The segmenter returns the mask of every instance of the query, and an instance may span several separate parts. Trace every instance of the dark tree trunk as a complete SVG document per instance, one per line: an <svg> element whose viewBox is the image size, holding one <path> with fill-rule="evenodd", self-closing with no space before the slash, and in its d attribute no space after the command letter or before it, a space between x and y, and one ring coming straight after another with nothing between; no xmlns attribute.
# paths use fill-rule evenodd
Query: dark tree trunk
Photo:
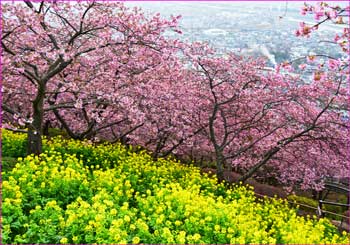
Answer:
<svg viewBox="0 0 350 245"><path fill-rule="evenodd" d="M224 166L225 166L224 162L224 158L222 152L220 150L216 150L216 168L217 166L216 174L218 179L220 183L223 181L224 181Z"/></svg>
<svg viewBox="0 0 350 245"><path fill-rule="evenodd" d="M42 143L41 134L39 133L35 130L29 130L28 133L28 141L27 154L33 154L38 155L42 153Z"/></svg>
<svg viewBox="0 0 350 245"><path fill-rule="evenodd" d="M48 136L50 136L49 133L50 125L51 125L50 121L46 120L48 121L45 121L43 128L43 135L50 137Z"/></svg>
<svg viewBox="0 0 350 245"><path fill-rule="evenodd" d="M252 177L254 173L258 170L269 161L271 157L275 155L280 149L280 147L274 147L265 154L263 159L262 159L256 164L251 168L243 175L239 178L238 182L243 182L243 183L251 177Z"/></svg>
<svg viewBox="0 0 350 245"><path fill-rule="evenodd" d="M224 181L225 180L224 176L225 160L223 152L223 147L218 144L215 132L215 127L214 123L218 109L217 105L215 105L213 111L212 115L209 119L209 131L210 141L211 141L213 145L215 150L216 170L216 175L220 183Z"/></svg>
<svg viewBox="0 0 350 245"><path fill-rule="evenodd" d="M42 153L42 140L43 122L44 110L43 110L45 91L45 84L40 82L36 98L33 102L33 122L28 131L28 135L27 154L33 154L38 155Z"/></svg>

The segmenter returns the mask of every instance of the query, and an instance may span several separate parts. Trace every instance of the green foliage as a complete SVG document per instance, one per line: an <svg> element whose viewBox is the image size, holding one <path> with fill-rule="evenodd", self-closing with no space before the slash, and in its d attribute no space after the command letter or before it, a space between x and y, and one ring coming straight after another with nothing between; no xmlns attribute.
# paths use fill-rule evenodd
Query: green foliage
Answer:
<svg viewBox="0 0 350 245"><path fill-rule="evenodd" d="M11 157L2 156L2 171L8 171L12 169L15 165L17 161L17 158Z"/></svg>
<svg viewBox="0 0 350 245"><path fill-rule="evenodd" d="M49 128L48 131L48 136L50 137L54 137L61 136L65 138L69 138L69 136L66 131L58 128Z"/></svg>
<svg viewBox="0 0 350 245"><path fill-rule="evenodd" d="M3 129L2 130L2 157L14 157L12 158L22 157L26 156L26 152L27 144L26 139L27 141L27 135L22 133L18 133Z"/></svg>
<svg viewBox="0 0 350 245"><path fill-rule="evenodd" d="M288 200L294 201L296 204L300 204L299 209L315 214L315 210L318 206L318 201L307 197L302 196L290 195L289 197L288 195ZM344 207L333 205L327 204L323 204L322 207L323 210L339 214L344 214L342 213L346 211L346 207ZM341 220L342 218L336 215L326 213L326 217L337 220ZM342 203L346 204L347 201L345 196L342 196L339 201L335 201L335 202ZM307 205L307 206L302 206L304 205L302 204ZM310 207L306 207L308 206L312 206Z"/></svg>
<svg viewBox="0 0 350 245"><path fill-rule="evenodd" d="M313 199L302 196L292 195L291 195L287 197L287 199L296 203L297 204L304 204L308 206L311 206L312 208L309 208L305 206L301 206L300 208L306 211L309 211L315 213L315 209L314 208L317 208L319 202Z"/></svg>
<svg viewBox="0 0 350 245"><path fill-rule="evenodd" d="M105 243L109 244L142 243L176 243L180 244L219 243L244 244L251 243L259 244L292 243L302 244L349 243L349 234L340 235L327 219L316 220L297 216L295 210L289 208L286 202L277 199L260 201L255 199L253 192L249 187L237 186L229 190L222 184L218 184L216 179L200 174L199 168L185 166L173 160L160 159L153 162L151 156L145 152L134 152L118 144L110 145L106 144L95 146L86 141L82 142L58 138L51 141L44 141L45 153L38 156L29 156L20 159L12 170L3 174L3 227L2 234L4 243Z"/></svg>

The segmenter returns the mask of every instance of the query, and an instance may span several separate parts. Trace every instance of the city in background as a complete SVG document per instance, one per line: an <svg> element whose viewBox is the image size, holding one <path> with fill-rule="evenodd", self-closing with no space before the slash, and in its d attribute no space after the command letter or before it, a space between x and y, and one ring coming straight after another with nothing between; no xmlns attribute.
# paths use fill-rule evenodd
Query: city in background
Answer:
<svg viewBox="0 0 350 245"><path fill-rule="evenodd" d="M263 56L268 59L268 66L273 67L277 64L287 60L293 60L306 55L314 53L328 55L335 57L340 57L338 45L329 43L329 39L333 37L335 32L341 31L343 27L330 24L325 24L320 27L320 30L312 34L310 38L304 38L296 37L294 33L300 22L307 20L307 23L315 23L312 16L300 16L300 9L304 3L303 1L293 2L284 1L276 2L214 2L180 2L176 1L164 2L152 2L127 2L126 5L131 7L136 6L140 7L147 13L160 13L162 17L167 17L171 15L181 15L180 26L183 33L179 34L171 33L183 40L208 42L213 47L224 53L231 51L244 55ZM344 6L346 2L342 2L332 2Z"/></svg>

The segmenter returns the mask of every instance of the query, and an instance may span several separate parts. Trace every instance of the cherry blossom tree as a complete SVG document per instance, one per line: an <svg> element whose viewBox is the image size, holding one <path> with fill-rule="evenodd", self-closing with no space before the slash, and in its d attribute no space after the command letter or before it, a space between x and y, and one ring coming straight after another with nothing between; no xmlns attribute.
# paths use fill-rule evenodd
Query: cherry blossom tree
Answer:
<svg viewBox="0 0 350 245"><path fill-rule="evenodd" d="M293 71L292 62L287 62L280 65L275 73L258 72L264 65L260 62L241 58L234 55L223 57L216 56L214 51L206 51L205 47L199 47L192 59L196 71L202 79L202 83L206 85L208 107L201 111L203 120L209 123L204 135L210 143L212 152L215 157L218 179L223 180L225 166L229 171L234 166L243 174L239 181L245 181L259 171L267 167L271 171L264 174L272 176L288 186L298 186L304 189L322 189L324 178L337 176L344 177L349 175L346 154L347 138L343 136L349 134L349 127L348 116L349 108L346 102L350 96L346 88L348 73L348 56L339 59L329 58L329 67L320 63L313 67L313 75L310 80L302 76L288 75L281 75L278 70ZM338 19L337 24L342 24L339 18L348 12L347 8L330 7L337 14L325 13L326 20L331 20L332 16ZM337 41L342 40L339 44L347 55L348 49L344 48L344 43L348 43L348 31L345 27L342 36L336 36ZM310 62L315 62L317 55L304 57ZM324 22L305 28L308 32ZM296 35L307 35L306 31L299 30ZM309 11L314 11L313 7L308 7ZM317 4L321 6L329 7L325 4ZM305 27L304 22L300 28ZM301 68L308 66L303 64Z"/></svg>
<svg viewBox="0 0 350 245"><path fill-rule="evenodd" d="M152 152L154 159L176 153L178 147L187 142L201 131L204 128L197 128L192 124L193 110L198 107L197 103L200 99L198 92L199 84L191 75L177 57L173 57L164 64L164 68L155 73L151 73L142 77L143 81L139 81L140 87L133 92L133 97L139 99L139 110L144 114L144 125L136 131L130 137L134 143L142 146L148 149Z"/></svg>
<svg viewBox="0 0 350 245"><path fill-rule="evenodd" d="M317 98L317 108L324 107L321 118L323 126L322 137L317 138L319 146L326 144L328 148L322 146L322 152L316 154L313 148L313 145L307 144L311 150L304 154L314 156L307 161L313 162L314 166L324 166L315 171L315 167L313 167L314 171L305 170L304 166L299 166L306 173L310 173L310 176L305 175L304 180L308 178L311 180L323 176L344 177L349 176L349 167L345 164L349 161L346 157L346 147L348 147L349 143L345 135L349 135L349 107L346 102L349 98L349 91L345 91L349 86L350 72L349 68L350 56L349 42L350 38L349 34L350 6L343 4L339 5L332 3L319 2L315 4L305 4L301 8L300 15L313 15L315 23L310 23L300 22L299 29L294 32L296 36L309 38L314 32L318 30L322 31L323 25L332 25L340 27L328 40L319 40L319 42L326 42L334 51L338 46L339 50L338 55L332 54L316 53L308 54L292 61L287 61L277 67L283 69L287 72L293 71L295 68L304 78L306 77L314 83L313 92L320 91L319 96L315 97L315 93L306 95L308 98L312 97ZM298 146L302 146L303 142L298 142ZM296 68L295 63L302 63ZM332 169L330 166L339 166ZM322 93L319 88L323 88Z"/></svg>
<svg viewBox="0 0 350 245"><path fill-rule="evenodd" d="M194 125L199 123L205 128L199 136L205 137L210 146L210 150L215 157L218 178L223 181L225 168L230 172L233 166L243 174L240 180L244 182L266 166L275 170L267 175L273 176L288 186L297 185L305 189L309 188L318 189L322 188L323 178L329 176L345 176L350 172L346 162L346 139L343 135L349 134L349 127L342 116L342 110L349 110L346 101L348 97L345 80L329 76L321 81L310 81L306 82L300 77L263 72L264 62L258 59L245 58L232 54L228 54L224 57L216 55L214 50L200 45L196 48L193 44L188 54L193 72L201 82L200 94L203 100L193 112L197 114L196 118L201 118ZM208 143L204 143L204 148L208 150Z"/></svg>
<svg viewBox="0 0 350 245"><path fill-rule="evenodd" d="M55 121L64 127L73 138L83 138L89 135L94 135L100 130L117 125L128 120L121 112L125 108L122 103L126 92L122 90L132 82L129 74L139 74L151 67L157 66L165 56L162 51L171 45L162 34L165 30L172 29L176 31L177 17L167 20L161 19L159 14L147 18L138 8L128 9L121 3L99 3L94 1L73 3L55 1L51 2L32 3L27 0L23 3L7 3L2 5L3 10L2 53L4 99L2 107L5 112L4 119L5 123L9 121L28 128L28 153L40 154L41 150L41 138L44 120Z"/></svg>

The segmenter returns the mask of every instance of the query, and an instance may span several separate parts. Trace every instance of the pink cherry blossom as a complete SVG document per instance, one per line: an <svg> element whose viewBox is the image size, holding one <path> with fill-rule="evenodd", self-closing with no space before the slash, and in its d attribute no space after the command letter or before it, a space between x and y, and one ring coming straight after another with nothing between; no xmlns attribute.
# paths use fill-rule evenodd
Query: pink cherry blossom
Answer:
<svg viewBox="0 0 350 245"><path fill-rule="evenodd" d="M335 70L339 68L340 64L340 62L338 60L330 59L328 61L328 66L331 70Z"/></svg>
<svg viewBox="0 0 350 245"><path fill-rule="evenodd" d="M307 64L301 64L297 67L299 67L299 69L304 70L307 66Z"/></svg>

